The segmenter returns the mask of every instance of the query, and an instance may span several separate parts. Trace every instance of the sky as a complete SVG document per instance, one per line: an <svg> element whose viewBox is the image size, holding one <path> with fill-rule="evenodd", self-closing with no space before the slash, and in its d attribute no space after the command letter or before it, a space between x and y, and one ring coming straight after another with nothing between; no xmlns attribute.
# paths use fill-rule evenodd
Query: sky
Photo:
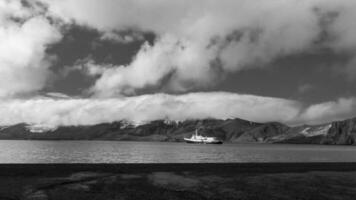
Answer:
<svg viewBox="0 0 356 200"><path fill-rule="evenodd" d="M34 0L0 0L0 114L0 125L9 125L19 123L43 124L55 126L92 124L124 120L140 123L161 119L178 120L213 118L221 119L239 118L260 122L278 121L292 126L303 124L316 124L356 117L356 17L356 1L352 0L199 0L192 1L186 0Z"/></svg>

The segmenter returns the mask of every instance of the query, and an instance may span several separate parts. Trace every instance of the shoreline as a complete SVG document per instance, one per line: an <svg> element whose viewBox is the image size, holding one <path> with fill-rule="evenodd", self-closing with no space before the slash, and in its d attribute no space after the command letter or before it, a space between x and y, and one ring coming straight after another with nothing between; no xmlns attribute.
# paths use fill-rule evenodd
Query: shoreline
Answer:
<svg viewBox="0 0 356 200"><path fill-rule="evenodd" d="M156 143L181 143L193 145L206 145L217 146L226 144L233 145L286 145L293 145L297 146L301 145L312 146L320 146L325 147L330 146L351 147L352 147L356 146L356 144L330 144L308 143L294 143L272 142L237 142L225 141L221 144L206 144L188 143L184 141L172 141L150 140L129 140L97 139L37 139L39 138L33 139L26 139L20 138L22 139L0 139L0 141L50 141L54 142L59 141L57 142L78 141L94 141L115 142L136 142L151 143L149 142Z"/></svg>
<svg viewBox="0 0 356 200"><path fill-rule="evenodd" d="M27 176L40 175L54 175L72 173L83 171L88 171L108 173L147 173L160 171L173 172L179 172L190 171L192 172L223 173L241 174L246 173L303 173L313 171L331 171L335 172L352 171L356 171L356 162L310 162L306 163L298 162L276 162L274 163L72 163L68 164L64 163L32 164L19 164L15 163L11 164L0 164L0 176L17 175Z"/></svg>

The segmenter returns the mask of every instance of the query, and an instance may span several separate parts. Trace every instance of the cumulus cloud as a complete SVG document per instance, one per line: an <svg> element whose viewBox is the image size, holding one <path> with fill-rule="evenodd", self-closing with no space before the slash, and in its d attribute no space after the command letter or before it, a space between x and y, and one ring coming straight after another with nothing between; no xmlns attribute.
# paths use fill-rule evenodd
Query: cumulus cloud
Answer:
<svg viewBox="0 0 356 200"><path fill-rule="evenodd" d="M339 1L329 0L262 0L258 1L236 0L168 1L160 0L150 1L140 0L136 1L84 0L69 1L40 0L48 5L49 13L67 22L73 22L91 27L103 32L104 36L116 31L121 31L129 29L154 32L158 38L152 46L145 44L133 59L132 63L126 66L103 66L105 70L92 89L97 95L110 96L162 84L162 80L172 91L183 91L195 88L207 87L220 79L223 74L237 71L249 67L263 66L274 59L283 56L313 50L322 33L326 33L331 38L322 45L337 51L346 51L354 55L356 46L354 17L356 8L356 3L352 0L343 0ZM326 26L321 24L330 13L335 14L333 20L329 20Z"/></svg>
<svg viewBox="0 0 356 200"><path fill-rule="evenodd" d="M343 120L347 118L355 117L356 104L356 100L355 96L350 98L339 98L338 100L334 101L325 102L309 106L310 107L306 108L300 116L299 119L305 123L315 124L328 122L334 120Z"/></svg>
<svg viewBox="0 0 356 200"><path fill-rule="evenodd" d="M59 40L61 36L57 29L52 26L46 17L38 13L38 9L34 7L24 7L21 3L21 1L10 1L6 0L0 2L0 87L0 97L9 97L14 95L36 91L40 89L45 85L49 72L48 68L49 68L51 59L45 53L46 46Z"/></svg>
<svg viewBox="0 0 356 200"><path fill-rule="evenodd" d="M334 13L336 17L333 18L331 23L327 26L327 30L332 38L329 44L332 48L338 51L350 51L355 54L356 46L356 37L355 30L356 24L355 20L356 14L355 9L356 11L356 2L352 0L343 0L337 1L327 0L320 5L320 9L326 13Z"/></svg>
<svg viewBox="0 0 356 200"><path fill-rule="evenodd" d="M108 64L104 65L96 64L94 61L90 60L82 66L92 75L100 75L100 78L96 82L91 91L97 95L103 97L109 97L119 93L119 94L130 95L134 94L135 89L144 88L148 86L154 86L158 84L167 84L162 82L166 76L170 76L169 86L177 91L182 91L188 87L195 87L198 83L200 87L211 85L212 77L211 68L206 68L205 66L210 64L204 58L205 54L197 54L193 50L185 49L176 38L167 36L163 38L153 46L145 43L135 57L135 58L131 64L127 66L115 66ZM200 47L191 47L195 49Z"/></svg>

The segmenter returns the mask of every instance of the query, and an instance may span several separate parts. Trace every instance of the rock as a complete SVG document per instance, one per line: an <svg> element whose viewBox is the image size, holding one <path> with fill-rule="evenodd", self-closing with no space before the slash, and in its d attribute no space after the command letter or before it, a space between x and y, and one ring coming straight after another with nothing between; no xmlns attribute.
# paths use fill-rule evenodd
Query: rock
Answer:
<svg viewBox="0 0 356 200"><path fill-rule="evenodd" d="M39 191L32 192L28 194L26 194L24 199L27 200L47 200L48 198L48 197L45 191L41 190L37 190Z"/></svg>
<svg viewBox="0 0 356 200"><path fill-rule="evenodd" d="M191 177L186 177L182 175L178 175L174 173L168 172L156 172L149 175L149 179L153 184L158 186L167 187L177 190L191 189L194 187L198 186L199 182L200 181Z"/></svg>

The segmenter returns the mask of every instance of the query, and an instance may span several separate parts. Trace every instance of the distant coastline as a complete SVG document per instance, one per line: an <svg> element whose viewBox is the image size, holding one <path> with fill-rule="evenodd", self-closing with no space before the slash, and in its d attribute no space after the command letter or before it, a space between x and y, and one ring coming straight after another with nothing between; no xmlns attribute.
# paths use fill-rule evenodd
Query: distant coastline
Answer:
<svg viewBox="0 0 356 200"><path fill-rule="evenodd" d="M126 141L149 141L172 142L184 142L183 138L191 136L197 128L201 129L200 134L215 137L227 143L278 143L301 144L317 144L340 145L356 145L356 118L322 124L323 125L305 125L293 127L277 122L259 123L236 118L223 120L217 119L208 119L180 121L156 120L143 124L137 125L122 121L92 125L50 127L52 126L34 124L32 125L23 123L10 126L6 126L0 127L0 139L5 140L103 140Z"/></svg>

